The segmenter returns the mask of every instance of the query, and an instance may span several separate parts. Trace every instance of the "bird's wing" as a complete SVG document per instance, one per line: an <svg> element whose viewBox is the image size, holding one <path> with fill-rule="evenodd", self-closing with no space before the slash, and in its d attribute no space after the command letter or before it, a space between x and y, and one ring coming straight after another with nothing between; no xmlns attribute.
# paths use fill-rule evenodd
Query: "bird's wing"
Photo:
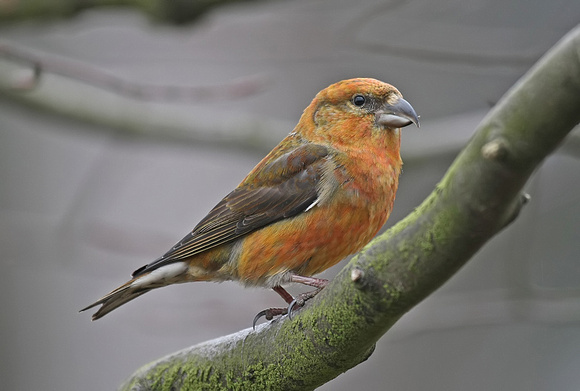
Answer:
<svg viewBox="0 0 580 391"><path fill-rule="evenodd" d="M322 179L324 167L329 150L323 146L315 144L304 144L285 153L278 153L278 157L269 162L259 164L236 189L223 198L193 230L161 257L153 262L138 269L133 273L134 277L158 268L164 265L188 258L206 250L216 247L257 230L269 224L295 215L306 210L316 202L318 197L319 184Z"/></svg>

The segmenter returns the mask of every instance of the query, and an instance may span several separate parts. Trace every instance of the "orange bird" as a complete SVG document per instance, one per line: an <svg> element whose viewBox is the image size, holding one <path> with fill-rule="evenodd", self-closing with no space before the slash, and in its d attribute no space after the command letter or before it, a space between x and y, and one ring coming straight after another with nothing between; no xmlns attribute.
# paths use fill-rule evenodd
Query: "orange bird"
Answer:
<svg viewBox="0 0 580 391"><path fill-rule="evenodd" d="M337 263L345 257L358 251L373 238L388 218L393 206L402 164L400 153L400 128L411 124L420 125L416 112L395 87L375 79L358 78L338 82L319 92L303 113L295 129L276 146L243 180L235 189L221 200L195 228L160 258L136 270L129 281L81 311L102 305L91 319L96 320L125 303L153 289L172 284L199 281L217 281L236 280L247 286L260 286L272 288L287 302L288 308L270 308L259 313L254 320L254 324L262 315L268 319L291 312L327 285L327 280L312 277ZM313 286L316 290L294 298L281 286L293 282Z"/></svg>

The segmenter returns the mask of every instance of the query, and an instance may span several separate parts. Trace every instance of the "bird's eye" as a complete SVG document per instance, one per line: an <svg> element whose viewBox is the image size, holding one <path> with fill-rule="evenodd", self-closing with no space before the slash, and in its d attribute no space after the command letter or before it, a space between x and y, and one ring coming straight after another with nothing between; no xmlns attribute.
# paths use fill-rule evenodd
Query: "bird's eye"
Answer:
<svg viewBox="0 0 580 391"><path fill-rule="evenodd" d="M356 106L361 107L365 104L366 100L366 98L362 95L355 95L352 99L353 104Z"/></svg>

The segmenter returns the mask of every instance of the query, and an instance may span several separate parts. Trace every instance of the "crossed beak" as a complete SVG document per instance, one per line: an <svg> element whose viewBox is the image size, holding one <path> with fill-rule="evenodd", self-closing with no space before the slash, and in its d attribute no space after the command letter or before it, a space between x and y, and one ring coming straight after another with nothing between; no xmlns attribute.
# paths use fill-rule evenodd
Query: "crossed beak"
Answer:
<svg viewBox="0 0 580 391"><path fill-rule="evenodd" d="M401 128L409 125L413 123L418 127L420 127L419 118L414 109L407 101L402 98L398 98L398 100L393 104L386 103L381 109L376 112L376 120L377 124L390 128Z"/></svg>

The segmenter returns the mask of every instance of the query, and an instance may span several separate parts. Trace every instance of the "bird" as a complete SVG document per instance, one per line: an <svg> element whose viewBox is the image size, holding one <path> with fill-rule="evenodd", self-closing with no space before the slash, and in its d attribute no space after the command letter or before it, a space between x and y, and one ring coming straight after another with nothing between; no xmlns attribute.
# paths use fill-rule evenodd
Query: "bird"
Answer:
<svg viewBox="0 0 580 391"><path fill-rule="evenodd" d="M337 82L320 91L303 112L296 127L254 167L235 189L228 194L181 240L162 256L133 272L130 280L81 311L101 305L91 318L96 320L122 305L156 288L179 283L203 281L219 282L233 280L247 286L259 286L272 289L281 296L288 306L260 311L254 319L253 327L261 316L269 320L278 315L292 315L292 309L300 307L327 285L328 281L314 276L362 249L378 232L387 220L393 207L402 165L400 153L401 128L414 124L419 127L419 117L411 105L393 85L371 78L354 78ZM294 298L282 285L299 283L316 288Z"/></svg>

